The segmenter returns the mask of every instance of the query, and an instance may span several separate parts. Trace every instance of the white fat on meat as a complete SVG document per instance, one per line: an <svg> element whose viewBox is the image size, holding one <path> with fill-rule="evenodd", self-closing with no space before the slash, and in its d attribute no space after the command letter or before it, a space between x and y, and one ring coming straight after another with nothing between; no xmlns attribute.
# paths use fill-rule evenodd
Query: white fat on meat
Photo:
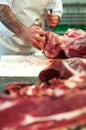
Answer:
<svg viewBox="0 0 86 130"><path fill-rule="evenodd" d="M16 105L17 103L18 105L18 101L7 101L1 104L0 105L0 111L7 109Z"/></svg>
<svg viewBox="0 0 86 130"><path fill-rule="evenodd" d="M22 123L21 121L21 125L27 125L32 124L38 122L52 121L53 120L59 121L64 119L68 120L76 117L86 113L86 107L83 107L85 108L75 110L75 111L68 112L60 114L50 115L52 116L38 117L33 117L29 115L25 115L25 117L23 121Z"/></svg>
<svg viewBox="0 0 86 130"><path fill-rule="evenodd" d="M36 89L35 85L32 85L29 89L29 86L27 92L26 90L26 95L32 96L33 95L33 91L32 91L35 87Z"/></svg>
<svg viewBox="0 0 86 130"><path fill-rule="evenodd" d="M77 72L76 69L73 69L76 63L75 61L73 64L72 59L67 59L68 60L63 60L64 67L65 65L67 69L71 71L69 72L71 72L75 75L80 74L85 74L86 72L86 71L83 71L83 69L80 64L80 66L78 66ZM86 65L86 59L79 58L79 62L82 61L80 62ZM76 58L76 61L78 61L78 58ZM69 64L71 64L72 67L71 68ZM71 62L69 61L71 60ZM75 58L74 57L74 59L75 59ZM69 63L68 64L68 62L69 62Z"/></svg>
<svg viewBox="0 0 86 130"><path fill-rule="evenodd" d="M71 77L67 80L66 79L64 83L65 85L66 86L71 89L74 89L76 87L81 87L86 86L86 83L85 79L79 77L82 75L77 74L79 75L75 75Z"/></svg>

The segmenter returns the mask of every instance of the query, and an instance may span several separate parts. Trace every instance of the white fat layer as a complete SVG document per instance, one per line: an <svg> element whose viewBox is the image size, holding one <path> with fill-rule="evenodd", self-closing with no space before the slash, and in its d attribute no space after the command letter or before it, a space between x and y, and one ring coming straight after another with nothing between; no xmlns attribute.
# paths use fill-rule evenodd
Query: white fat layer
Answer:
<svg viewBox="0 0 86 130"><path fill-rule="evenodd" d="M7 101L1 104L0 105L0 111L5 110L3 109L7 109L17 104L19 102L15 101L17 102L13 101L9 102L11 101L9 101Z"/></svg>
<svg viewBox="0 0 86 130"><path fill-rule="evenodd" d="M28 89L26 92L27 95L32 95L33 93L33 91L32 91L35 87L35 85L33 85L29 88Z"/></svg>
<svg viewBox="0 0 86 130"><path fill-rule="evenodd" d="M65 119L67 119L65 120L71 119L86 113L86 107L84 107L84 108L73 111L60 114L50 115L52 116L38 117L33 117L29 115L26 115L24 121L20 124L23 125L27 125L38 122L41 122L55 120L59 121Z"/></svg>
<svg viewBox="0 0 86 130"><path fill-rule="evenodd" d="M68 70L69 70L74 74L79 74L76 70L72 69L67 62L64 62L64 64Z"/></svg>
<svg viewBox="0 0 86 130"><path fill-rule="evenodd" d="M69 70L74 74L80 74L80 72L77 71L71 68L68 63L64 61L64 65L67 66L65 67L69 69L67 70ZM81 62L83 62L83 64L86 64L86 59L81 59ZM82 68L78 66L78 70L82 70L79 68ZM82 74L86 73L84 71L82 72L81 73ZM77 59L76 58L76 60L77 60ZM73 63L72 64L73 66Z"/></svg>
<svg viewBox="0 0 86 130"><path fill-rule="evenodd" d="M83 79L78 76L80 75L76 75L69 78L69 79L64 82L64 83L68 88L72 89L76 87L77 87L77 83L78 85L78 87L82 87L86 85L86 81Z"/></svg>

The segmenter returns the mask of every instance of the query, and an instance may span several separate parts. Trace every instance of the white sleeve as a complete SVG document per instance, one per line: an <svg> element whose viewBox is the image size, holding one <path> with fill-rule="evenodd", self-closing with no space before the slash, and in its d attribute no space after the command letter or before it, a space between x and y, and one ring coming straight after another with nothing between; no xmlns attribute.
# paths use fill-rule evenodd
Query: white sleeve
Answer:
<svg viewBox="0 0 86 130"><path fill-rule="evenodd" d="M62 0L56 0L56 4L54 8L53 9L54 13L55 11L60 18L63 13L63 7Z"/></svg>
<svg viewBox="0 0 86 130"><path fill-rule="evenodd" d="M63 7L62 0L49 0L52 1L48 3L47 8L48 10L48 8L52 8L52 9L54 13L55 11L60 18L63 13ZM50 5L50 3L51 3L51 4Z"/></svg>
<svg viewBox="0 0 86 130"><path fill-rule="evenodd" d="M10 5L9 6L11 7L13 0L0 0L0 4Z"/></svg>

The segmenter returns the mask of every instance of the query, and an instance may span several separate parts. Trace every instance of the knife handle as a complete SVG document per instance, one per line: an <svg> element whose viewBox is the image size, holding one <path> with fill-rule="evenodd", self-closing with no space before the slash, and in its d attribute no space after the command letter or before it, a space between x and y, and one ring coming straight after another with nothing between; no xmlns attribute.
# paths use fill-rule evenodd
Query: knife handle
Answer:
<svg viewBox="0 0 86 130"><path fill-rule="evenodd" d="M53 11L51 7L50 12L51 14ZM49 27L50 32L52 28L53 27Z"/></svg>
<svg viewBox="0 0 86 130"><path fill-rule="evenodd" d="M54 12L52 11L54 10L50 9L50 13Z"/></svg>

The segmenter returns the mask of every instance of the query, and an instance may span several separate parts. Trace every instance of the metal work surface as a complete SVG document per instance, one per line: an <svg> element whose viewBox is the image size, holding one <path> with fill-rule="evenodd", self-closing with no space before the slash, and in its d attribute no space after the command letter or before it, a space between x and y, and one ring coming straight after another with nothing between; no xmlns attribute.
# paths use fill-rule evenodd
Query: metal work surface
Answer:
<svg viewBox="0 0 86 130"><path fill-rule="evenodd" d="M37 82L38 80L38 78L36 77L0 77L0 95L2 93L6 85L10 83L10 82L17 81L15 82L27 81L31 83Z"/></svg>

